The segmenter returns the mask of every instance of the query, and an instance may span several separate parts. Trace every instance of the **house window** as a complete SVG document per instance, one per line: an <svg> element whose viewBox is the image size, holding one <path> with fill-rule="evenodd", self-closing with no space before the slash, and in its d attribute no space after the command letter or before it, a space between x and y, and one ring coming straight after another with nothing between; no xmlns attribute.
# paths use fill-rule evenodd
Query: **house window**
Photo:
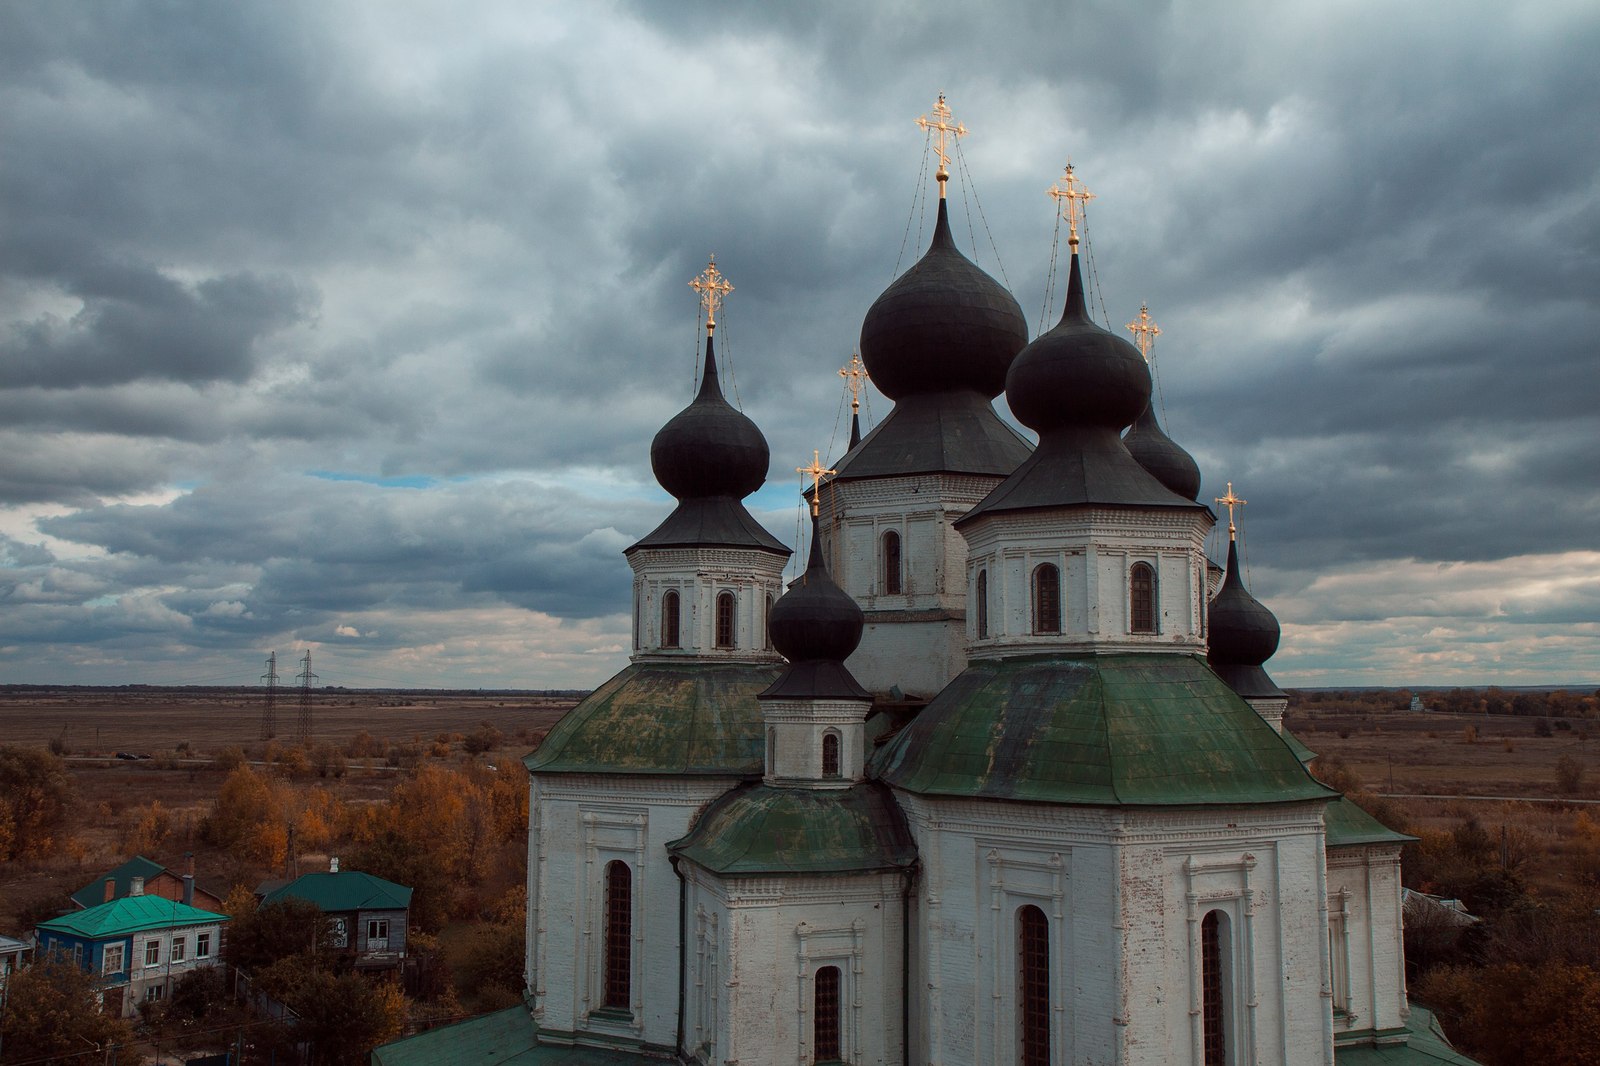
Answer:
<svg viewBox="0 0 1600 1066"><path fill-rule="evenodd" d="M159 940L149 940L145 946L145 954L144 963L145 967L154 967L160 965L161 946Z"/></svg>
<svg viewBox="0 0 1600 1066"><path fill-rule="evenodd" d="M187 942L185 937L176 935L173 939L170 955L170 962L175 963L184 961L186 957Z"/></svg>
<svg viewBox="0 0 1600 1066"><path fill-rule="evenodd" d="M620 860L608 863L605 869L605 922L603 948L603 1007L629 1010L631 1005L632 877L628 865Z"/></svg>
<svg viewBox="0 0 1600 1066"><path fill-rule="evenodd" d="M72 949L72 955L75 963L81 967L83 962L83 946L80 944L75 944Z"/></svg>
<svg viewBox="0 0 1600 1066"><path fill-rule="evenodd" d="M1059 570L1055 565L1046 563L1036 568L1033 575L1033 594L1034 634L1053 634L1061 632L1061 603Z"/></svg>
<svg viewBox="0 0 1600 1066"><path fill-rule="evenodd" d="M829 732L822 737L822 775L827 778L836 778L841 776L840 759L840 737L837 733Z"/></svg>
<svg viewBox="0 0 1600 1066"><path fill-rule="evenodd" d="M680 622L680 598L678 592L670 590L663 594L661 605L661 646L665 648L677 648L681 647Z"/></svg>
<svg viewBox="0 0 1600 1066"><path fill-rule="evenodd" d="M715 624L715 645L719 648L733 648L735 640L735 618L736 600L733 592L724 592L719 594L716 601Z"/></svg>
<svg viewBox="0 0 1600 1066"><path fill-rule="evenodd" d="M826 966L817 970L814 981L814 1024L813 1040L815 1055L814 1061L818 1063L841 1061L841 1038L840 969L834 966Z"/></svg>
<svg viewBox="0 0 1600 1066"><path fill-rule="evenodd" d="M1050 1066L1050 961L1048 920L1040 908L1029 905L1021 908L1017 914L1018 948L1018 1032L1021 1066Z"/></svg>
<svg viewBox="0 0 1600 1066"><path fill-rule="evenodd" d="M980 570L976 578L975 599L977 635L977 639L986 639L989 635L989 622L987 576L986 570Z"/></svg>
<svg viewBox="0 0 1600 1066"><path fill-rule="evenodd" d="M103 953L102 970L104 974L114 974L122 972L125 968L125 946L121 944L106 945Z"/></svg>
<svg viewBox="0 0 1600 1066"><path fill-rule="evenodd" d="M1156 591L1155 571L1149 564L1141 562L1133 565L1130 572L1130 631L1139 634L1153 634L1157 632L1155 607Z"/></svg>
<svg viewBox="0 0 1600 1066"><path fill-rule="evenodd" d="M196 943L195 958L208 958L211 954L211 933L198 933L196 939Z"/></svg>
<svg viewBox="0 0 1600 1066"><path fill-rule="evenodd" d="M1220 911L1213 910L1205 915L1201 925L1201 952L1202 1014L1204 1066L1228 1066L1227 982L1230 959L1226 949L1227 919Z"/></svg>
<svg viewBox="0 0 1600 1066"><path fill-rule="evenodd" d="M886 595L897 595L903 592L901 538L897 531L887 531L882 538L883 589Z"/></svg>
<svg viewBox="0 0 1600 1066"><path fill-rule="evenodd" d="M155 984L146 987L144 997L147 1002L153 1002L161 1000L164 996L165 989L162 984Z"/></svg>
<svg viewBox="0 0 1600 1066"><path fill-rule="evenodd" d="M389 919L369 919L367 923L367 939L370 946L386 947L389 935Z"/></svg>

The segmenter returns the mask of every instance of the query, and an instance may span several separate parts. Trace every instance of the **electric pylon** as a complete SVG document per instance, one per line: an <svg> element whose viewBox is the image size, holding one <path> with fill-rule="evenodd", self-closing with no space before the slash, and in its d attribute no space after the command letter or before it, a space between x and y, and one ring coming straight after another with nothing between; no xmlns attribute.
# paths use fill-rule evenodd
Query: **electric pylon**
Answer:
<svg viewBox="0 0 1600 1066"><path fill-rule="evenodd" d="M277 683L279 676L276 670L276 654L274 650L266 660L267 671L261 678L266 683L265 702L262 715L260 739L269 740L275 736L276 726L276 714L275 707Z"/></svg>
<svg viewBox="0 0 1600 1066"><path fill-rule="evenodd" d="M300 662L303 668L297 679L300 681L298 732L300 742L305 745L309 745L312 737L313 726L311 696L311 683L319 677L311 670L312 656L309 648Z"/></svg>

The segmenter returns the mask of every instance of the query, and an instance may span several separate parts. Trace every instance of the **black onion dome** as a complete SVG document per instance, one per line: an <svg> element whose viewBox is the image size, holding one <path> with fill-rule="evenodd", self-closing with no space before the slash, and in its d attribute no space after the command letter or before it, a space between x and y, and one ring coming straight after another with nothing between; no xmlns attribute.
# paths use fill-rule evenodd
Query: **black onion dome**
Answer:
<svg viewBox="0 0 1600 1066"><path fill-rule="evenodd" d="M1284 695L1261 667L1278 649L1281 631L1276 617L1247 591L1241 576L1236 542L1230 541L1226 572L1222 586L1210 604L1208 661L1213 668L1242 698L1278 698Z"/></svg>
<svg viewBox="0 0 1600 1066"><path fill-rule="evenodd" d="M1192 500L1197 500L1201 485L1201 475L1197 464L1190 454L1165 434L1156 417L1152 403L1147 403L1143 412L1123 439L1123 443L1135 460L1171 491Z"/></svg>
<svg viewBox="0 0 1600 1066"><path fill-rule="evenodd" d="M1119 431L1133 422L1148 404L1151 392L1151 378L1142 354L1130 343L1093 322L1086 309L1078 256L1072 255L1066 304L1059 324L1024 348L1014 361L1006 377L1007 402L1018 420L1042 434L1054 429L1083 426L1103 426Z"/></svg>
<svg viewBox="0 0 1600 1066"><path fill-rule="evenodd" d="M860 352L875 387L892 400L916 394L972 389L990 399L1002 392L1010 364L1027 341L1026 319L1011 293L957 250L950 230L946 202L940 199L934 236L926 254L887 288L871 306L862 325Z"/></svg>
<svg viewBox="0 0 1600 1066"><path fill-rule="evenodd" d="M679 500L727 495L740 500L760 488L766 478L770 457L767 441L752 420L727 403L720 388L712 339L708 335L704 370L698 395L688 407L666 423L656 435L651 448L652 467L659 484Z"/></svg>
<svg viewBox="0 0 1600 1066"><path fill-rule="evenodd" d="M842 664L858 648L864 626L864 615L858 604L833 581L824 562L817 520L813 518L808 568L770 608L768 630L773 647L789 661L789 667L769 689L760 694L762 698L824 698L867 699L871 698Z"/></svg>

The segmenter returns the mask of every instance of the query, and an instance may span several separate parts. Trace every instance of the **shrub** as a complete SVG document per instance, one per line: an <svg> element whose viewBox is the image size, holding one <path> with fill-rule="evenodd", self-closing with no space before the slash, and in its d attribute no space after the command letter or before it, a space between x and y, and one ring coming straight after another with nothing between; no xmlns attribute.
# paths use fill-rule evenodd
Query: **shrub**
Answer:
<svg viewBox="0 0 1600 1066"><path fill-rule="evenodd" d="M1581 761L1570 756L1562 756L1557 762L1555 768L1555 782L1557 793L1568 796L1578 795L1583 789L1584 767Z"/></svg>

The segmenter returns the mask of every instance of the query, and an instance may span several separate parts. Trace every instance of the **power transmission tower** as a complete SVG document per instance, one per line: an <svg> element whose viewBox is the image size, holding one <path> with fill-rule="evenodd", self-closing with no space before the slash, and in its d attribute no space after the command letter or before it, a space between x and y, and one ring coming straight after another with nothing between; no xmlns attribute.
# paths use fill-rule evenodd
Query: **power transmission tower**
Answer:
<svg viewBox="0 0 1600 1066"><path fill-rule="evenodd" d="M276 654L274 650L266 660L267 672L261 677L266 684L265 701L262 717L260 739L269 740L275 736L276 728L276 687L279 676L276 670Z"/></svg>
<svg viewBox="0 0 1600 1066"><path fill-rule="evenodd" d="M319 678L311 669L312 657L309 648L300 662L303 669L297 678L300 682L298 733L300 742L305 745L309 745L312 737L313 725L311 697L311 683Z"/></svg>

